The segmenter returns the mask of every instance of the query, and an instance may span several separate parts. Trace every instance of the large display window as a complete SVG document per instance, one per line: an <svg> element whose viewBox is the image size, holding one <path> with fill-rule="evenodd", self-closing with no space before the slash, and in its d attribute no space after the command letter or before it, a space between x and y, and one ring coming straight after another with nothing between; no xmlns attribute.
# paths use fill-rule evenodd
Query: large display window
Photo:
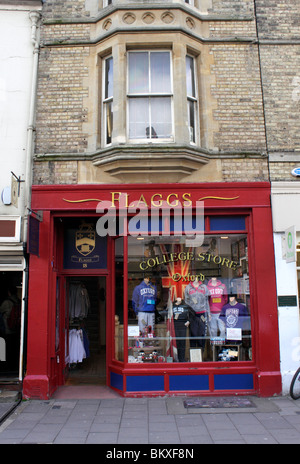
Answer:
<svg viewBox="0 0 300 464"><path fill-rule="evenodd" d="M168 236L151 236L128 237L128 272L127 276L128 312L128 362L138 364L150 363L219 362L229 361L234 362L252 360L252 335L247 233L210 233L205 235L203 243L196 247L189 246L184 237ZM224 227L216 222L216 228ZM243 228L237 224L236 229Z"/></svg>

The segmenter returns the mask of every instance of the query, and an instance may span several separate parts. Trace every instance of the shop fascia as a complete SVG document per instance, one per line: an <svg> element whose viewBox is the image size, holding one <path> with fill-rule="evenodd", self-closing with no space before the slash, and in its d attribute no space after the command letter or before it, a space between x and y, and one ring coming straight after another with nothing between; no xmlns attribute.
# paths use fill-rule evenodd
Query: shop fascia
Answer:
<svg viewBox="0 0 300 464"><path fill-rule="evenodd" d="M151 197L150 206L142 194L139 199L130 203L128 201L128 193L112 192L112 201L102 201L97 204L96 213L101 215L97 222L96 229L98 235L102 237L111 236L125 236L129 235L134 237L143 236L186 236L188 246L199 246L203 243L204 237L204 201L196 201L194 205L187 193L182 195L182 203L179 199L177 194L169 194L164 201L162 194L155 194Z"/></svg>

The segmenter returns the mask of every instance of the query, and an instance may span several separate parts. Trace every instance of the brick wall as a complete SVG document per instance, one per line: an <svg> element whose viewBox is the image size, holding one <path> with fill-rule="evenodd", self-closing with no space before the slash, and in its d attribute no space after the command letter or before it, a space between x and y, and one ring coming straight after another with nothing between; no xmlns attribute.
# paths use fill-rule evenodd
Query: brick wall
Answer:
<svg viewBox="0 0 300 464"><path fill-rule="evenodd" d="M217 106L214 112L214 117L218 124L218 130L215 135L215 145L224 151L232 150L237 151L245 150L263 152L266 150L265 139L263 111L257 47L246 44L231 44L223 44L212 47L212 52L214 55L214 63L211 67L212 74L215 75L215 83L211 87L212 94L216 101Z"/></svg>
<svg viewBox="0 0 300 464"><path fill-rule="evenodd" d="M43 13L43 17L47 19L58 18L56 19L65 18L72 18L89 17L90 13L86 10L85 6L86 0L47 0L44 4Z"/></svg>
<svg viewBox="0 0 300 464"><path fill-rule="evenodd" d="M300 9L299 0L282 0L278 1L272 0L255 0L258 26L260 38L263 39L271 38L272 39L295 38L299 39Z"/></svg>
<svg viewBox="0 0 300 464"><path fill-rule="evenodd" d="M299 120L300 104L300 37L299 33L300 13L300 4L298 0L285 0L278 2L270 0L256 0L257 21L260 44L261 62L268 147L270 158L270 180L275 181L281 180L288 181L298 180L290 174L292 169L299 166L300 158L300 124ZM281 161L277 162L273 154L281 152ZM296 161L299 153L299 162Z"/></svg>
<svg viewBox="0 0 300 464"><path fill-rule="evenodd" d="M63 153L70 152L74 153L83 152L87 145L87 135L83 130L83 123L86 121L88 109L84 106L83 100L88 96L89 88L83 81L88 75L88 69L85 63L85 59L89 54L89 47L65 47L63 48L45 48L41 50L39 73L37 99L37 116L36 153Z"/></svg>
<svg viewBox="0 0 300 464"><path fill-rule="evenodd" d="M267 181L269 180L268 165L267 158L261 159L222 159L222 168L223 180L226 182L236 182L241 181L258 182Z"/></svg>

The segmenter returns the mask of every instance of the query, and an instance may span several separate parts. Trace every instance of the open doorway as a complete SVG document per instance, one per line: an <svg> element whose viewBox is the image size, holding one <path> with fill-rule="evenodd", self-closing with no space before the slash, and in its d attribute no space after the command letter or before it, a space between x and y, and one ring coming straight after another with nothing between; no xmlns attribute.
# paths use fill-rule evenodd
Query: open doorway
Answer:
<svg viewBox="0 0 300 464"><path fill-rule="evenodd" d="M1 342L0 359L0 381L4 381L15 380L19 378L20 346L21 324L22 283L23 272L6 271L0 273L0 338Z"/></svg>
<svg viewBox="0 0 300 464"><path fill-rule="evenodd" d="M68 329L66 350L67 354L66 358L67 362L66 385L106 385L106 276L81 276L79 277L68 277L66 287L67 291L66 306L66 325Z"/></svg>

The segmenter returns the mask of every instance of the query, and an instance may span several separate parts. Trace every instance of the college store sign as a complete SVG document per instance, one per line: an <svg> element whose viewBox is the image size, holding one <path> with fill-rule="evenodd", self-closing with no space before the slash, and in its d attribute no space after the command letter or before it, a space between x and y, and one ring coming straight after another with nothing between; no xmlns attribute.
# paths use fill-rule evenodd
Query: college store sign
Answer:
<svg viewBox="0 0 300 464"><path fill-rule="evenodd" d="M285 231L285 235L286 253L286 261L287 263L296 262L296 231L295 226L291 227Z"/></svg>

